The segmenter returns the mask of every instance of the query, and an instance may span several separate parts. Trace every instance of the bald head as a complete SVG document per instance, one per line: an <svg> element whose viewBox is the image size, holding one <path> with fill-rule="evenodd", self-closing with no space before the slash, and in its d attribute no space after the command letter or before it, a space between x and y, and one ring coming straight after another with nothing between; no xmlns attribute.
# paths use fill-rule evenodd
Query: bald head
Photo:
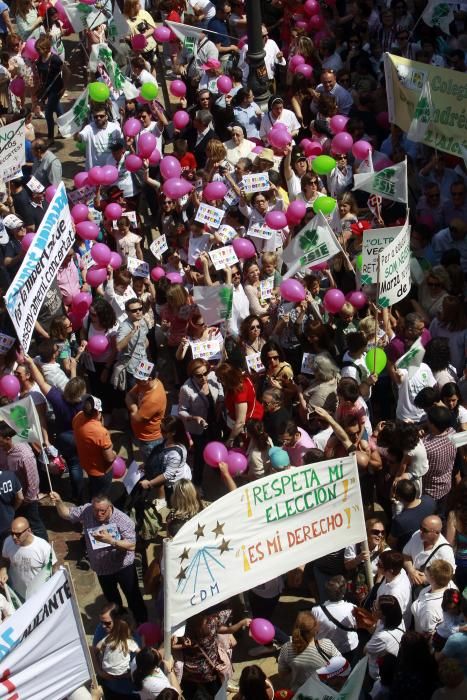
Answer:
<svg viewBox="0 0 467 700"><path fill-rule="evenodd" d="M440 535L442 528L442 522L440 518L435 515L424 518L421 524L421 529L425 529L431 531L436 531Z"/></svg>
<svg viewBox="0 0 467 700"><path fill-rule="evenodd" d="M26 518L22 517L17 517L12 521L11 528L11 535L13 540L16 545L21 546L26 546L31 544L33 536L31 531L29 522Z"/></svg>
<svg viewBox="0 0 467 700"><path fill-rule="evenodd" d="M16 517L12 522L12 524L11 529L17 531L26 529L30 527L29 521L26 518L22 517Z"/></svg>

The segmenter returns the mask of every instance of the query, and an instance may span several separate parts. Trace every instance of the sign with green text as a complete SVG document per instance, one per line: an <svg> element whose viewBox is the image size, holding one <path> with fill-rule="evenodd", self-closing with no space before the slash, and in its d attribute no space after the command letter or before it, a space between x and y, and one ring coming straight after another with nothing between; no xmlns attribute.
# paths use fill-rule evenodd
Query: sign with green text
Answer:
<svg viewBox="0 0 467 700"><path fill-rule="evenodd" d="M378 298L377 303L382 308L386 308L400 301L409 293L411 286L410 263L410 228L407 219L399 234L379 253Z"/></svg>
<svg viewBox="0 0 467 700"><path fill-rule="evenodd" d="M310 561L366 539L365 525L356 459L352 456L291 469L270 475L241 487L216 501L184 525L167 547L166 551L165 599L168 603L168 625L173 628L192 616L234 595L270 580Z"/></svg>

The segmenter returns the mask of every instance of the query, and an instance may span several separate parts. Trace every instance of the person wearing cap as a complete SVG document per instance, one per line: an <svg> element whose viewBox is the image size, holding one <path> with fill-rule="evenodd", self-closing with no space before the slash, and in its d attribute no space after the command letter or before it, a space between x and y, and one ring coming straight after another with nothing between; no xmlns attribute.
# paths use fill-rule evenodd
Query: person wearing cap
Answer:
<svg viewBox="0 0 467 700"><path fill-rule="evenodd" d="M283 98L277 95L273 95L268 102L268 111L262 116L260 127L259 134L264 143L268 144L268 134L276 122L280 122L286 125L288 130L292 136L296 136L300 129L300 124L294 112L288 109L284 108L284 103Z"/></svg>
<svg viewBox="0 0 467 700"><path fill-rule="evenodd" d="M14 214L8 214L3 220L4 225L8 232L9 236L9 241L3 246L3 264L12 282L23 261L25 252L22 248L21 243L26 234L26 229L22 220Z"/></svg>
<svg viewBox="0 0 467 700"><path fill-rule="evenodd" d="M219 55L218 49L210 38L211 35L207 35L202 31L192 47L184 46L180 55L176 57L173 67L176 74L180 75L186 79L187 85L187 98L191 103L196 93L202 72L202 66L206 64L209 59L218 59ZM180 102L183 109L188 105L183 97Z"/></svg>
<svg viewBox="0 0 467 700"><path fill-rule="evenodd" d="M301 192L301 180L303 176L309 172L308 163L305 153L300 148L289 145L284 148L285 153L284 162L284 175L286 180L288 193L291 201L295 200Z"/></svg>
<svg viewBox="0 0 467 700"><path fill-rule="evenodd" d="M102 403L100 399L88 394L83 401L83 409L72 419L72 426L80 464L88 476L91 497L109 492L112 482L112 465L116 457L110 435L102 422Z"/></svg>
<svg viewBox="0 0 467 700"><path fill-rule="evenodd" d="M26 210L22 218L28 232L33 232L37 231L45 215L48 205L45 200L45 187L38 181L33 176L26 186L27 190L30 195Z"/></svg>
<svg viewBox="0 0 467 700"><path fill-rule="evenodd" d="M143 360L136 368L133 374L136 384L126 395L125 402L129 413L132 432L136 443L139 447L144 462L148 458L152 450L163 441L161 430L161 421L165 414L167 405L167 398L164 386L156 376L157 371L154 364Z"/></svg>
<svg viewBox="0 0 467 700"><path fill-rule="evenodd" d="M105 165L110 154L110 147L112 142L123 139L123 135L119 124L116 122L109 121L105 105L98 103L94 105L91 113L92 121L88 124L78 133L73 136L75 140L85 145L85 167L87 171L92 167Z"/></svg>
<svg viewBox="0 0 467 700"><path fill-rule="evenodd" d="M211 58L202 66L203 72L201 76L199 85L200 89L206 88L213 94L218 93L217 84L217 80L222 74L222 65L220 60L213 58Z"/></svg>
<svg viewBox="0 0 467 700"><path fill-rule="evenodd" d="M343 656L337 656L331 658L328 664L316 670L317 677L321 682L338 691L341 690L352 670L349 661Z"/></svg>
<svg viewBox="0 0 467 700"><path fill-rule="evenodd" d="M27 229L31 231L36 231L38 227L34 226L33 213L33 208L31 205L31 196L32 190L23 185L24 179L21 178L10 181L10 189L13 208L16 214L24 223ZM41 186L38 180L35 182L37 187Z"/></svg>
<svg viewBox="0 0 467 700"><path fill-rule="evenodd" d="M32 150L34 158L32 169L32 175L46 188L51 185L58 186L63 179L62 170L62 164L58 157L48 149L46 143L43 139L37 138L32 143Z"/></svg>

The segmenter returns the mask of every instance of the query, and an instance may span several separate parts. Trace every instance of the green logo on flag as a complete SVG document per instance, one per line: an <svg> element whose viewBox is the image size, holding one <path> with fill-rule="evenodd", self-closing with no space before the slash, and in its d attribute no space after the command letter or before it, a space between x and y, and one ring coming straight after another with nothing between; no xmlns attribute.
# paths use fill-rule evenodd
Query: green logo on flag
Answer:
<svg viewBox="0 0 467 700"><path fill-rule="evenodd" d="M414 119L417 119L424 123L429 123L431 113L429 103L427 97L422 97L417 104L414 115Z"/></svg>
<svg viewBox="0 0 467 700"><path fill-rule="evenodd" d="M362 274L360 280L361 280L361 284L364 285L371 284L372 282L372 277L368 275L364 274Z"/></svg>
<svg viewBox="0 0 467 700"><path fill-rule="evenodd" d="M431 21L433 26L441 27L442 23L442 20L446 18L449 14L450 10L447 4L442 3L436 6L433 11Z"/></svg>
<svg viewBox="0 0 467 700"><path fill-rule="evenodd" d="M382 170L374 176L373 189L382 194L391 195L395 195L395 184L394 179L396 172L393 168L387 168Z"/></svg>
<svg viewBox="0 0 467 700"><path fill-rule="evenodd" d="M233 289L229 287L224 287L219 290L218 298L221 305L220 312L220 317L226 320L231 317L233 301Z"/></svg>
<svg viewBox="0 0 467 700"><path fill-rule="evenodd" d="M24 439L28 438L30 426L29 427L28 417L26 409L22 406L16 405L18 406L11 407L9 411L12 422L14 422L16 430L20 437Z"/></svg>
<svg viewBox="0 0 467 700"><path fill-rule="evenodd" d="M406 369L411 365L412 361L417 356L419 352L419 348L415 348L408 351L406 355L402 358L402 360L397 363L397 367L400 368Z"/></svg>
<svg viewBox="0 0 467 700"><path fill-rule="evenodd" d="M388 298L384 296L378 299L378 305L382 308L388 308L390 304L389 302L389 298Z"/></svg>
<svg viewBox="0 0 467 700"><path fill-rule="evenodd" d="M73 108L73 114L74 120L77 124L81 125L86 119L88 115L89 109L87 94L85 96L76 102Z"/></svg>
<svg viewBox="0 0 467 700"><path fill-rule="evenodd" d="M300 238L299 243L300 248L304 251L307 252L312 248L316 246L318 242L318 234L315 228L310 230L306 231Z"/></svg>

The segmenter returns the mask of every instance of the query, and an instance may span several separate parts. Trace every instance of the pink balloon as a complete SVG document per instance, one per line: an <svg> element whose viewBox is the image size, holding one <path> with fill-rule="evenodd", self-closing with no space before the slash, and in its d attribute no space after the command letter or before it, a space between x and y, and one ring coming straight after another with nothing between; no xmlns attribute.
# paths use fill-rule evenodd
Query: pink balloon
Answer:
<svg viewBox="0 0 467 700"><path fill-rule="evenodd" d="M148 158L156 147L157 143L157 140L153 133L145 132L139 135L138 140L137 148L139 156L143 158Z"/></svg>
<svg viewBox="0 0 467 700"><path fill-rule="evenodd" d="M160 279L165 276L165 271L159 266L155 266L157 267L152 268L150 274L152 280L156 282Z"/></svg>
<svg viewBox="0 0 467 700"><path fill-rule="evenodd" d="M141 130L142 126L141 121L133 117L128 118L123 125L123 132L126 137L135 137Z"/></svg>
<svg viewBox="0 0 467 700"><path fill-rule="evenodd" d="M288 131L288 127L287 126L284 122L276 121L272 127L272 130L276 131L280 130L284 130Z"/></svg>
<svg viewBox="0 0 467 700"><path fill-rule="evenodd" d="M97 357L105 353L108 349L110 345L108 338L103 334L97 334L92 336L88 339L87 350L93 357Z"/></svg>
<svg viewBox="0 0 467 700"><path fill-rule="evenodd" d="M167 180L173 178L179 178L181 175L181 167L180 163L176 157L168 155L163 157L160 163L160 171L163 178Z"/></svg>
<svg viewBox="0 0 467 700"><path fill-rule="evenodd" d="M99 230L98 226L94 223L90 221L84 221L76 224L76 231L81 238L85 240L96 240L99 235Z"/></svg>
<svg viewBox="0 0 467 700"><path fill-rule="evenodd" d="M185 83L178 79L171 81L170 85L169 90L172 95L178 97L185 97L187 89Z"/></svg>
<svg viewBox="0 0 467 700"><path fill-rule="evenodd" d="M333 153L340 154L344 154L348 153L351 149L353 144L353 140L351 135L344 131L339 133L334 136L331 142L331 149Z"/></svg>
<svg viewBox="0 0 467 700"><path fill-rule="evenodd" d="M96 264L87 270L86 277L86 281L89 285L93 287L97 287L104 282L107 278L107 271L105 267L101 267Z"/></svg>
<svg viewBox="0 0 467 700"><path fill-rule="evenodd" d="M150 165L155 166L159 164L161 160L161 154L157 148L154 150L149 157L149 161Z"/></svg>
<svg viewBox="0 0 467 700"><path fill-rule="evenodd" d="M289 278L289 279L282 281L280 285L280 293L283 298L287 301L294 302L299 302L304 300L306 296L305 290L302 284L297 280L293 278Z"/></svg>
<svg viewBox="0 0 467 700"><path fill-rule="evenodd" d="M106 185L112 185L118 180L119 176L118 171L116 166L108 164L108 165L102 166L101 171L101 184Z"/></svg>
<svg viewBox="0 0 467 700"><path fill-rule="evenodd" d="M110 257L110 261L109 263L111 267L115 270L115 269L119 269L122 265L123 261L121 256L120 254L116 252L112 252Z"/></svg>
<svg viewBox="0 0 467 700"><path fill-rule="evenodd" d="M80 292L73 296L72 299L71 309L73 313L82 318L87 313L92 302L92 295L88 292Z"/></svg>
<svg viewBox="0 0 467 700"><path fill-rule="evenodd" d="M275 629L271 622L263 618L256 618L251 621L249 630L251 636L258 644L265 645L270 644L274 638L275 634Z"/></svg>
<svg viewBox="0 0 467 700"><path fill-rule="evenodd" d="M190 120L189 114L183 110L178 110L173 117L173 122L176 129L181 130L185 128L189 124Z"/></svg>
<svg viewBox="0 0 467 700"><path fill-rule="evenodd" d="M122 206L115 202L111 202L105 207L104 214L107 219L114 220L118 220L122 216L123 212Z"/></svg>
<svg viewBox="0 0 467 700"><path fill-rule="evenodd" d="M25 43L22 50L21 55L26 58L32 61L37 61L40 56L38 52L35 47L35 39L29 37Z"/></svg>
<svg viewBox="0 0 467 700"><path fill-rule="evenodd" d="M131 45L134 51L142 51L146 48L147 44L147 37L142 34L137 34L132 37L131 38Z"/></svg>
<svg viewBox="0 0 467 700"><path fill-rule="evenodd" d="M354 143L352 147L352 152L355 157L362 160L366 159L371 152L372 148L371 144L364 140L359 140Z"/></svg>
<svg viewBox="0 0 467 700"><path fill-rule="evenodd" d="M68 313L68 317L72 325L73 332L79 330L82 326L83 321L83 317L78 314L78 313L71 311Z"/></svg>
<svg viewBox="0 0 467 700"><path fill-rule="evenodd" d="M45 189L45 198L48 203L50 203L55 195L56 191L57 191L57 187L53 185L51 185Z"/></svg>
<svg viewBox="0 0 467 700"><path fill-rule="evenodd" d="M265 221L268 227L277 230L281 230L287 226L287 221L285 213L281 211L272 210L265 215Z"/></svg>
<svg viewBox="0 0 467 700"><path fill-rule="evenodd" d="M29 248L36 234L35 232L30 232L25 235L21 241L21 246L22 250L26 252Z"/></svg>
<svg viewBox="0 0 467 700"><path fill-rule="evenodd" d="M18 97L22 97L25 92L25 80L21 77L15 77L10 81L9 86L10 92L14 95Z"/></svg>
<svg viewBox="0 0 467 700"><path fill-rule="evenodd" d="M121 457L117 456L112 464L112 474L113 478L118 479L124 476L126 469L126 464L125 460ZM92 337L98 337L97 335Z"/></svg>
<svg viewBox="0 0 467 700"><path fill-rule="evenodd" d="M306 63L302 63L304 64L299 65L294 73L303 75L306 79L310 79L312 77L313 71L312 66Z"/></svg>
<svg viewBox="0 0 467 700"><path fill-rule="evenodd" d="M330 126L331 130L335 135L345 130L347 123L350 119L346 116L342 115L334 115L330 120Z"/></svg>
<svg viewBox="0 0 467 700"><path fill-rule="evenodd" d="M338 313L341 309L346 300L344 295L342 291L338 289L331 289L326 292L323 299L323 303L326 310L330 313L334 314Z"/></svg>
<svg viewBox="0 0 467 700"><path fill-rule="evenodd" d="M227 457L226 462L228 466L228 470L231 476L234 477L243 473L247 470L248 465L248 461L245 455L240 452L234 451L229 451Z"/></svg>
<svg viewBox="0 0 467 700"><path fill-rule="evenodd" d="M78 189L85 186L88 182L88 173L86 172L80 172L76 174L75 174L73 179L75 187Z"/></svg>
<svg viewBox="0 0 467 700"><path fill-rule="evenodd" d="M89 213L89 209L85 204L81 203L76 203L71 210L71 215L75 224L88 220Z"/></svg>
<svg viewBox="0 0 467 700"><path fill-rule="evenodd" d="M305 63L305 59L302 55L298 54L294 54L289 61L289 69L291 73L295 73L297 69L299 66L304 64Z"/></svg>
<svg viewBox="0 0 467 700"><path fill-rule="evenodd" d="M100 166L93 166L88 172L88 178L89 184L95 185L99 185L102 184L102 167Z"/></svg>
<svg viewBox="0 0 467 700"><path fill-rule="evenodd" d="M179 273L175 272L170 272L166 274L166 278L173 284L183 284L183 279L181 275Z"/></svg>
<svg viewBox="0 0 467 700"><path fill-rule="evenodd" d="M278 149L282 149L286 146L292 142L292 137L288 130L284 129L271 129L268 134L268 139L272 146Z"/></svg>
<svg viewBox="0 0 467 700"><path fill-rule="evenodd" d="M232 88L233 86L232 80L227 76L225 75L221 75L217 80L217 88L221 94L228 94Z"/></svg>
<svg viewBox="0 0 467 700"><path fill-rule="evenodd" d="M204 461L210 466L213 467L218 468L219 462L223 462L227 461L228 453L227 449L222 442L213 441L208 443L204 449L203 454Z"/></svg>
<svg viewBox="0 0 467 700"><path fill-rule="evenodd" d="M299 19L295 21L295 26L299 29L301 29L306 30L308 26L308 23L303 19Z"/></svg>
<svg viewBox="0 0 467 700"><path fill-rule="evenodd" d="M289 205L286 213L288 221L293 224L298 224L306 214L306 205L304 201L298 200L293 200Z"/></svg>
<svg viewBox="0 0 467 700"><path fill-rule="evenodd" d="M249 259L256 256L256 251L255 247L251 241L245 238L236 238L232 240L232 245L237 256L240 260L244 260Z"/></svg>
<svg viewBox="0 0 467 700"><path fill-rule="evenodd" d="M95 263L99 266L105 266L109 265L111 257L111 251L106 244L102 243L95 243L91 250L91 256Z"/></svg>
<svg viewBox="0 0 467 700"><path fill-rule="evenodd" d="M156 623L149 622L145 622L138 627L137 631L140 636L144 638L144 647L158 647L161 641L162 637L162 632L160 626Z"/></svg>
<svg viewBox="0 0 467 700"><path fill-rule="evenodd" d="M143 161L138 155L134 154L129 154L125 159L125 166L128 171L132 173L137 171L143 167Z"/></svg>
<svg viewBox="0 0 467 700"><path fill-rule="evenodd" d="M252 151L253 153L258 154L264 150L264 146L263 146L258 145L254 147Z"/></svg>
<svg viewBox="0 0 467 700"><path fill-rule="evenodd" d="M320 11L320 6L317 0L306 0L306 1L303 8L306 14L310 17L316 14Z"/></svg>
<svg viewBox="0 0 467 700"><path fill-rule="evenodd" d="M16 376L10 374L6 374L0 378L0 394L9 398L16 398L20 391L20 383Z"/></svg>
<svg viewBox="0 0 467 700"><path fill-rule="evenodd" d="M354 290L346 295L346 299L358 310L364 307L368 304L368 300L366 295L362 291Z"/></svg>
<svg viewBox="0 0 467 700"><path fill-rule="evenodd" d="M153 35L155 40L160 43L164 43L169 42L171 37L171 33L170 29L164 26L160 26L155 29Z"/></svg>
<svg viewBox="0 0 467 700"><path fill-rule="evenodd" d="M203 196L206 201L211 201L223 199L227 192L227 188L223 182L218 181L214 181L207 184L204 188L203 192Z"/></svg>
<svg viewBox="0 0 467 700"><path fill-rule="evenodd" d="M175 177L171 177L164 182L162 189L165 195L173 199L179 199L184 196L187 192L186 185L190 185L190 190L192 186L186 181L182 178Z"/></svg>
<svg viewBox="0 0 467 700"><path fill-rule="evenodd" d="M321 155L323 152L323 146L319 142L315 141L309 141L304 148L304 150L306 157L309 157Z"/></svg>
<svg viewBox="0 0 467 700"><path fill-rule="evenodd" d="M308 27L313 31L321 30L324 26L324 20L322 16L318 14L314 14L310 19L308 23Z"/></svg>

